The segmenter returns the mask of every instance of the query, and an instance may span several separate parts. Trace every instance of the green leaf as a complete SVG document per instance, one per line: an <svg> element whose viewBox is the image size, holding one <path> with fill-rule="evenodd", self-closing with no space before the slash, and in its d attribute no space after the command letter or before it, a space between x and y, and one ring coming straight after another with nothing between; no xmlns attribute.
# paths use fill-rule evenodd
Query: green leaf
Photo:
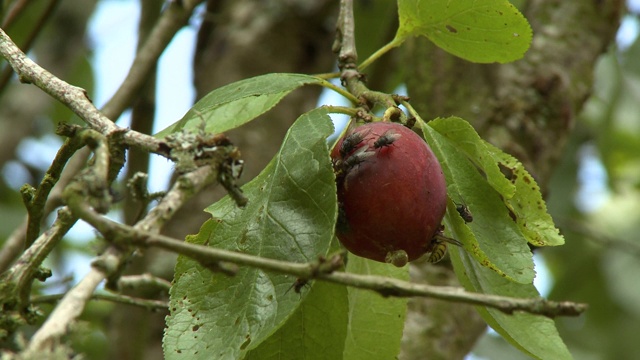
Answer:
<svg viewBox="0 0 640 360"><path fill-rule="evenodd" d="M410 36L425 36L442 49L452 54L473 62L484 63L500 62L504 63L520 59L530 46L532 35L531 29L526 19L515 7L506 0L398 0L400 25L395 38L393 42L399 43Z"/></svg>
<svg viewBox="0 0 640 360"><path fill-rule="evenodd" d="M377 293L370 291L352 287L348 288L349 306L348 331L344 352L343 359L355 360L360 359L366 360L371 359L396 359L400 350L400 343L404 326L407 304L407 298L385 298ZM346 271L350 273L387 276L405 280L409 280L408 267L398 268L392 265L377 262L356 256L350 255Z"/></svg>
<svg viewBox="0 0 640 360"><path fill-rule="evenodd" d="M456 248L450 252L456 275L466 289L474 292L525 298L540 297L532 283L533 267L523 228L532 228L534 232L548 231L547 226L553 226L553 233L557 232L543 206L544 215L536 214L535 219L549 218L542 229L525 221L521 224L516 224L510 215L509 204L524 208L531 206L531 199L541 199L538 188L523 178L521 182L515 178L531 177L516 160L480 139L471 126L461 119L453 117L446 119L437 119L422 126L425 137L440 161L448 183L448 194L455 201L464 202L473 213L473 222L466 224L456 210L456 205L450 200L444 222L447 233L464 244L464 249ZM513 345L528 355L539 359L570 359L571 356L559 335L553 321L544 317L521 313L509 315L494 309L478 307L478 311L487 323ZM508 180L503 173L513 171ZM499 177L507 179L509 186L504 183ZM476 245L480 247L481 253L476 252Z"/></svg>
<svg viewBox="0 0 640 360"><path fill-rule="evenodd" d="M504 172L509 174L510 181L514 184L516 189L515 196L511 198L504 197L505 203L510 211L510 214L514 217L519 228L526 237L528 242L537 246L555 246L564 244L564 239L555 226L553 220L548 212L539 187L534 179L517 159L486 142L486 147L504 170Z"/></svg>
<svg viewBox="0 0 640 360"><path fill-rule="evenodd" d="M273 73L242 80L222 87L212 91L196 103L180 120L159 132L154 137L161 138L173 133L184 130L192 132L196 132L204 128L207 133L218 133L236 128L254 119L274 107L281 99L292 91L304 85L318 83L322 81L316 77L300 74L278 73Z"/></svg>
<svg viewBox="0 0 640 360"><path fill-rule="evenodd" d="M335 180L325 139L333 132L332 122L323 108L302 115L289 130L279 152L261 174L242 188L250 203L241 210L227 197L207 209L214 217L205 223L197 235L188 237L186 241L269 258L298 262L310 262L327 253L333 234L337 210ZM164 338L164 350L166 359L182 358L197 359L237 359L256 347L278 329L290 317L300 304L298 293L287 292L293 282L289 276L269 273L253 268L241 268L233 278L213 273L188 258L180 257L177 264L174 285L171 290L171 306Z"/></svg>
<svg viewBox="0 0 640 360"><path fill-rule="evenodd" d="M256 349L250 352L248 359L370 359L374 358L389 359L395 358L399 353L408 299L400 298L385 298L371 291L315 281L312 289L294 315L289 318L286 324ZM400 268L359 257L350 254L347 264L346 272L360 274L388 276L408 281L408 267Z"/></svg>
<svg viewBox="0 0 640 360"><path fill-rule="evenodd" d="M257 348L251 351L245 359L250 360L267 360L271 359L286 360L302 360L325 359L330 360L342 358L347 332L348 300L346 287L339 285L316 281L310 291L296 311L287 321L285 325L281 327L271 336Z"/></svg>
<svg viewBox="0 0 640 360"><path fill-rule="evenodd" d="M482 140L473 127L466 121L458 117L450 117L445 119L436 119L429 122L429 125L452 142L456 144L458 151L467 157L473 164L484 172L488 182L498 193L507 198L512 198L516 191L515 186L509 182L499 168L498 163L501 157L488 149L489 144Z"/></svg>
<svg viewBox="0 0 640 360"><path fill-rule="evenodd" d="M482 307L476 307L483 319L508 342L528 355L540 359L573 359L558 333L554 321L548 318L519 312L509 315L495 309ZM503 278L486 268L481 266L461 249L450 253L455 271L460 281L467 290L480 293L500 295L524 298L533 298L540 296L532 284L518 284ZM459 235L455 230L460 229L460 224L454 225L457 220L452 214L448 214L445 221L449 229L455 229L451 233L454 237Z"/></svg>
<svg viewBox="0 0 640 360"><path fill-rule="evenodd" d="M463 202L473 214L473 222L462 226L457 240L461 241L464 247L480 264L493 270L498 274L520 283L532 283L534 275L532 255L524 236L518 227L509 216L500 194L496 191L473 163L483 164L481 157L492 157L485 148L476 146L477 153L470 159L467 155L472 154L457 143L450 140L440 132L449 128L458 129L464 126L456 123L464 120L457 118L450 118L445 120L433 121L422 126L425 138L439 160L447 181L447 191L450 198L459 203ZM451 202L448 207L448 213L452 214L462 221ZM442 125L440 121L447 121Z"/></svg>
<svg viewBox="0 0 640 360"><path fill-rule="evenodd" d="M553 246L562 245L564 241L548 212L540 190L534 179L519 161L513 157L481 139L469 123L457 117L450 117L446 119L438 119L431 121L429 125L455 144L459 152L463 154L479 169L483 171L489 184L501 195L504 203L508 209L512 219L514 218L520 230L531 244L538 246ZM466 203L465 198L453 199L458 203Z"/></svg>

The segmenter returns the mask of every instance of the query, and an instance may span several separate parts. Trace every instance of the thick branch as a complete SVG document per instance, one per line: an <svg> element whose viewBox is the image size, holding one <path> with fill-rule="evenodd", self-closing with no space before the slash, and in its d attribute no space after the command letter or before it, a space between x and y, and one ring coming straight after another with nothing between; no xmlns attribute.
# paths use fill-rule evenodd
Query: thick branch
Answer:
<svg viewBox="0 0 640 360"><path fill-rule="evenodd" d="M342 0L341 2L339 18L337 22L336 37L333 50L338 54L338 66L341 72L341 79L342 83L353 96L357 97L361 105L366 106L366 110L371 110L374 104L378 104L386 108L393 107L396 103L391 95L375 91L371 91L364 82L364 76L358 71L357 62L357 54L355 40L355 24L352 0Z"/></svg>

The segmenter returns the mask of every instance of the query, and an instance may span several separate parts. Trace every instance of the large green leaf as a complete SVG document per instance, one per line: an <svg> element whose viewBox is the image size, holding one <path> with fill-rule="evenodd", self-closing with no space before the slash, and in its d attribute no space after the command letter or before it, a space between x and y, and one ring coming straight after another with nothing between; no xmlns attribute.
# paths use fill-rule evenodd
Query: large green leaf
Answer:
<svg viewBox="0 0 640 360"><path fill-rule="evenodd" d="M395 359L400 351L400 346L406 313L407 303L407 298L385 298L377 293L370 291L351 287L348 289L349 305L348 330L343 359L355 360L362 359ZM409 279L408 266L397 268L392 265L377 262L356 256L349 256L346 272L369 275L382 275L405 280Z"/></svg>
<svg viewBox="0 0 640 360"><path fill-rule="evenodd" d="M466 150L469 144L462 146L446 137L448 128L459 129L464 126L457 123L465 121L456 117L442 120L435 120L422 126L425 138L438 158L446 178L448 195L458 203L464 202L473 214L473 222L461 227L459 240L478 263L493 270L500 275L520 283L531 284L535 275L531 251L523 234L511 218L501 196L490 184L486 177L505 176L492 171L485 173L479 171L475 164L484 164L483 158L493 157L484 146L475 146L475 154ZM459 217L454 207L450 204L447 211ZM468 141L474 141L477 135L462 137Z"/></svg>
<svg viewBox="0 0 640 360"><path fill-rule="evenodd" d="M246 359L251 360L268 360L272 359L285 360L341 359L343 352L347 335L347 318L349 308L347 294L347 288L341 285L332 284L318 281L314 284L309 293L296 311L278 331L271 336L258 347L250 352ZM292 296L299 296L292 291ZM306 291L303 287L302 292Z"/></svg>
<svg viewBox="0 0 640 360"><path fill-rule="evenodd" d="M227 197L207 209L214 217L203 225L199 234L187 238L187 241L264 257L299 262L310 262L327 253L332 238L337 209L335 182L326 142L333 129L330 119L324 109L316 109L300 117L289 130L279 152L261 174L242 188L250 203L244 208L239 208ZM290 276L269 273L253 268L241 268L233 278L211 272L190 259L180 256L176 268L176 275L171 292L171 313L168 318L164 341L165 357L169 359L179 358L200 359L237 359L256 347L278 329L301 303L296 293L286 293L293 282Z"/></svg>
<svg viewBox="0 0 640 360"><path fill-rule="evenodd" d="M521 13L507 0L398 0L400 25L395 38L394 42L400 43L410 36L425 36L447 52L473 62L484 63L498 62L503 63L513 61L521 58L530 46L532 35L531 29L527 21Z"/></svg>
<svg viewBox="0 0 640 360"><path fill-rule="evenodd" d="M396 357L399 353L408 299L400 298L385 298L374 292L356 288L316 282L311 291L293 316L288 319L286 324L256 349L249 353L249 359L348 359L352 360L363 359L391 359ZM359 257L350 254L345 272L361 274L388 276L408 281L408 267L400 268Z"/></svg>
<svg viewBox="0 0 640 360"><path fill-rule="evenodd" d="M437 119L422 126L425 137L439 159L448 182L448 194L453 200L465 203L473 213L473 221L467 224L456 211L456 204L449 202L444 222L448 235L462 242L465 249L452 249L451 255L456 275L467 290L475 292L525 298L540 297L532 283L533 267L527 241L532 236L538 238L544 233L553 238L544 242L545 246L551 244L557 231L544 207L539 190L529 175L516 160L480 139L471 126L461 119L453 117L446 119ZM570 359L571 356L559 335L553 321L547 318L523 313L508 315L494 309L478 307L478 311L486 322L509 342L528 355L542 359ZM523 214L521 224L516 220L521 216L511 210L512 205L533 213L529 218ZM524 235L525 228L530 228L534 235ZM513 170L508 179L501 171ZM539 206L538 210L527 209L532 204ZM498 177L507 178L508 185ZM476 245L480 247L481 253L477 253ZM523 186L517 178L522 178Z"/></svg>
<svg viewBox="0 0 640 360"><path fill-rule="evenodd" d="M514 346L530 356L540 359L552 359L556 360L571 359L572 357L558 333L554 321L548 318L519 312L509 315L492 308L477 307L480 314L487 323L506 340ZM451 257L458 279L468 291L490 294L524 298L532 298L539 297L539 293L532 284L519 284L508 280L480 265L463 250L459 249L451 251ZM450 234L455 237L462 236L457 230L465 226L462 219L450 213L445 218L446 226L452 230Z"/></svg>
<svg viewBox="0 0 640 360"><path fill-rule="evenodd" d="M435 119L428 124L453 143L459 152L463 154L479 169L483 172L489 185L499 193L512 218L514 218L520 230L531 244L538 246L553 246L562 245L564 241L547 210L539 187L533 178L519 161L513 157L481 139L470 124L462 119L455 117L444 119ZM453 199L458 203L466 203L465 198ZM504 174L508 174L508 179Z"/></svg>
<svg viewBox="0 0 640 360"><path fill-rule="evenodd" d="M306 75L285 73L272 73L239 81L214 90L197 102L180 120L154 135L159 138L183 130L196 132L202 129L209 133L218 133L239 127L271 109L285 96L297 88L307 84L312 84L322 82L318 78Z"/></svg>

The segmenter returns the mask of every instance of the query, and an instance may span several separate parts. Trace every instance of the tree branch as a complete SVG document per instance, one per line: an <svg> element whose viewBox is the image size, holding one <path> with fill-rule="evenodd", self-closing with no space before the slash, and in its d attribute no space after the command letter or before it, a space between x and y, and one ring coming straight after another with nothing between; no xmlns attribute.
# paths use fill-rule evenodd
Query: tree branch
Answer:
<svg viewBox="0 0 640 360"><path fill-rule="evenodd" d="M467 292L458 287L436 286L417 284L386 277L337 272L318 271L318 266L325 262L299 263L282 261L189 243L161 235L154 234L115 222L99 214L82 203L82 209L80 217L92 225L108 238L118 241L120 245L127 242L146 247L154 246L187 256L210 268L212 264L228 263L259 268L263 270L292 275L304 279L316 279L375 291L384 296L407 297L427 297L494 308L509 314L519 311L550 317L563 316L576 316L587 310L587 305L570 302L555 302L540 298L516 298Z"/></svg>
<svg viewBox="0 0 640 360"><path fill-rule="evenodd" d="M136 306L144 308L149 311L166 310L168 309L169 303L166 301L147 299L142 299L125 295L106 293L95 293L91 295L90 300L102 300L117 303ZM44 303L53 303L62 299L66 294L56 294L54 295L47 295L35 297L32 299L31 303L35 304Z"/></svg>
<svg viewBox="0 0 640 360"><path fill-rule="evenodd" d="M119 117L136 93L146 80L146 76L156 64L159 57L175 34L186 22L195 8L202 0L191 1L172 2L162 14L160 20L151 33L148 40L140 49L126 78L112 98L102 109L103 116L93 107L84 90L70 85L60 80L57 84L63 87L55 94L72 94L71 102L75 100L88 109L87 113L77 114L90 125L94 123L110 131L115 129L109 125L110 121ZM48 75L46 79L58 79L28 59L0 28L0 54L7 59L22 80L23 76L19 71L30 70L33 66L32 76ZM0 272L4 271L17 256L26 236L28 220L26 216L21 226L13 232L0 252ZM169 158L169 150L165 144L157 141L152 137L129 131L125 137L125 143L165 156ZM75 157L81 161L72 161L73 166L67 166L61 178L62 183L55 188L61 189L85 163L89 153L81 150ZM47 202L45 214L55 208L56 197L52 203L51 196ZM62 97L54 97L75 111ZM9 58L19 59L12 63ZM146 140L152 142L145 145ZM90 123L87 119L94 120Z"/></svg>
<svg viewBox="0 0 640 360"><path fill-rule="evenodd" d="M124 131L123 140L126 145L134 146L170 158L170 156L162 142L148 135L120 128L98 110L89 99L85 90L71 85L53 75L28 58L11 40L4 31L0 29L0 53L9 63L18 75L21 82L26 83L32 83L54 98L66 105L92 128L105 136L109 136L115 133Z"/></svg>
<svg viewBox="0 0 640 360"><path fill-rule="evenodd" d="M170 42L179 29L183 27L187 22L196 6L203 2L203 0L183 0L181 1L170 1L168 7L164 10L160 19L148 36L147 40L138 52L125 80L114 95L102 109L103 113L110 118L116 118L130 105L131 101L141 89L149 75L155 66L159 57Z"/></svg>
<svg viewBox="0 0 640 360"><path fill-rule="evenodd" d="M77 218L69 212L67 208L63 208L58 211L58 216L51 227L39 236L29 248L24 251L15 265L2 275L2 282L16 286L18 305L18 309L28 303L29 294L34 277L40 265L62 238L76 222ZM0 294L1 304L4 304L12 294Z"/></svg>
<svg viewBox="0 0 640 360"><path fill-rule="evenodd" d="M101 282L119 271L128 257L129 251L124 251L122 247L110 246L103 255L94 260L92 268L88 274L73 288L65 295L49 317L42 326L34 335L28 347L26 352L36 353L52 346L60 337L64 335L69 327L82 312L87 303L91 298L96 288ZM166 219L171 218L176 211L191 197L203 188L216 180L218 175L217 166L204 166L192 172L182 175L167 194L153 210L141 221L134 227L125 227L130 229L148 234L158 231ZM95 214L102 218L95 210L88 205L83 195L77 193L78 189L70 186L65 192L65 198L74 215L78 215L87 219ZM115 232L104 231L107 239L112 239L122 235Z"/></svg>
<svg viewBox="0 0 640 360"><path fill-rule="evenodd" d="M140 275L136 275L122 276L118 281L118 287L122 289L129 288L133 289L134 288L138 289L143 288L151 288L159 290L168 292L171 287L171 282L159 277L154 276L148 273Z"/></svg>
<svg viewBox="0 0 640 360"><path fill-rule="evenodd" d="M352 95L358 99L360 104L365 106L367 111L373 109L373 104L378 104L384 107L385 109L396 106L396 101L391 95L380 92L370 90L364 82L364 76L359 72L357 64L357 54L355 40L355 24L352 0L343 0L341 2L339 18L337 22L336 37L333 47L333 51L338 54L338 66L341 72L341 79L342 83Z"/></svg>
<svg viewBox="0 0 640 360"><path fill-rule="evenodd" d="M22 49L27 52L30 50L36 38L41 32L48 19L50 18L59 2L59 0L50 0L46 7L37 20L33 21L34 26L30 30L29 34L22 45ZM3 28L8 29L13 23L16 18L27 8L28 1L23 1L15 6L7 17L2 26ZM5 67L0 74L0 94L4 91L11 78L12 73L10 67Z"/></svg>
<svg viewBox="0 0 640 360"><path fill-rule="evenodd" d="M37 189L27 185L30 195L29 199L25 199L25 203L28 213L28 223L25 241L25 248L28 248L40 233L40 227L42 220L46 213L45 208L47 200L53 187L59 179L63 169L73 154L84 145L77 137L73 137L66 140L57 153L51 165L45 174Z"/></svg>

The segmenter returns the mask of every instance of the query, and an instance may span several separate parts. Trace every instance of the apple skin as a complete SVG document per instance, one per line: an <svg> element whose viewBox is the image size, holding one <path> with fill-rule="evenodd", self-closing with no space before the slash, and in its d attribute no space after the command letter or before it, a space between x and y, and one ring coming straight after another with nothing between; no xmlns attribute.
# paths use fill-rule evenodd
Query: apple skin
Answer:
<svg viewBox="0 0 640 360"><path fill-rule="evenodd" d="M414 132L401 124L386 122L376 122L357 127L338 141L331 154L333 161L336 165L338 197L340 210L336 233L340 241L351 253L380 262L390 262L397 266L402 266L429 252L433 237L439 228L446 210L446 182L439 162L425 141ZM345 138L349 139L346 147L342 146ZM360 157L359 161L353 161L354 157Z"/></svg>

